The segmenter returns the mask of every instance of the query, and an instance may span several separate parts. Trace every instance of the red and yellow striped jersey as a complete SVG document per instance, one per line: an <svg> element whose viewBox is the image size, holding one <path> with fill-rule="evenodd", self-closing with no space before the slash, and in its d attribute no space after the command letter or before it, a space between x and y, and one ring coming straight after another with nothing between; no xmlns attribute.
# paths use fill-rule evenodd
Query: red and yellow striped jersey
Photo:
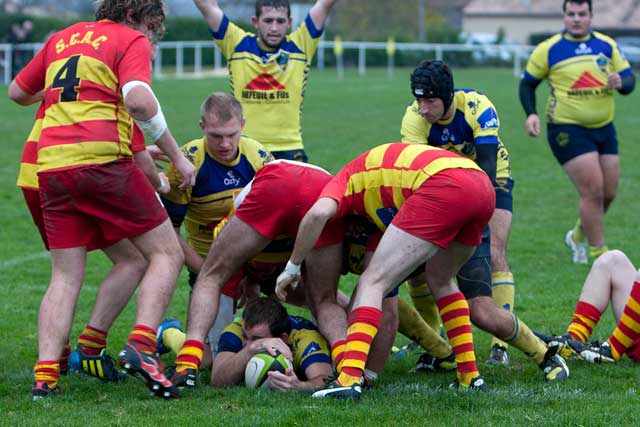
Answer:
<svg viewBox="0 0 640 427"><path fill-rule="evenodd" d="M142 33L111 21L105 20L96 22L83 22L75 24L53 35L45 44L43 48L16 78L17 85L32 95L44 89L44 114L38 147L39 170L63 169L92 164L101 164L132 156L131 145L134 129L134 123L124 106L120 88L129 81L138 80L150 84L151 54L149 41Z"/></svg>
<svg viewBox="0 0 640 427"><path fill-rule="evenodd" d="M365 216L381 230L386 230L392 219L408 197L432 176L445 169L459 168L481 170L475 162L459 155L436 147L421 145L398 143L392 143L375 147L348 163L325 187L320 196L336 200L339 204L336 218L351 214Z"/></svg>

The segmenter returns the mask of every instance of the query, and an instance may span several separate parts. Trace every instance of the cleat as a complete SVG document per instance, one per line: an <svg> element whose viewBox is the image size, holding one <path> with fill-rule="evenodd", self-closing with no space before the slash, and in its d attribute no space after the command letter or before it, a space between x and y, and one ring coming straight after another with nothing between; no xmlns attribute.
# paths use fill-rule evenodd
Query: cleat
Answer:
<svg viewBox="0 0 640 427"><path fill-rule="evenodd" d="M578 354L579 358L591 363L612 363L616 362L611 350L610 344L607 341L601 344L597 342L591 343L584 343L574 340L567 340L567 344Z"/></svg>
<svg viewBox="0 0 640 427"><path fill-rule="evenodd" d="M571 334L567 333L560 335L548 335L535 331L532 332L547 345L547 348L553 347L557 347L557 354L566 359L571 359L577 357L577 353L567 344L568 340L572 340Z"/></svg>
<svg viewBox="0 0 640 427"><path fill-rule="evenodd" d="M188 368L177 373L175 365L167 368L165 374L170 380L178 389L191 388L195 388L197 380L197 370Z"/></svg>
<svg viewBox="0 0 640 427"><path fill-rule="evenodd" d="M62 394L60 389L57 385L53 388L49 388L49 384L44 381L34 381L33 386L31 392L32 396L32 400L35 401L52 397L59 396Z"/></svg>
<svg viewBox="0 0 640 427"><path fill-rule="evenodd" d="M336 379L325 386L326 387L316 390L312 395L313 398L324 398L328 397L349 400L358 401L362 392L362 387L360 383L355 383L349 386L342 386Z"/></svg>
<svg viewBox="0 0 640 427"><path fill-rule="evenodd" d="M126 345L119 355L119 364L126 369L128 374L139 378L146 383L147 387L151 390L154 396L166 398L179 398L180 396L177 387L167 379L163 372L163 366L161 361L152 354L139 350L134 342Z"/></svg>
<svg viewBox="0 0 640 427"><path fill-rule="evenodd" d="M588 244L585 242L580 243L576 243L573 237L573 230L569 230L565 236L565 244L571 249L572 255L572 262L576 264L588 264L588 256L587 252L588 248Z"/></svg>
<svg viewBox="0 0 640 427"><path fill-rule="evenodd" d="M486 362L487 365L496 366L508 366L510 361L507 349L499 344L494 344L491 349L489 357Z"/></svg>
<svg viewBox="0 0 640 427"><path fill-rule="evenodd" d="M102 349L99 355L95 356L91 356L84 354L80 345L77 345L76 349L71 354L69 360L69 365L71 370L77 371L99 379L105 382L116 382L125 380L128 376L124 373L119 371L116 366L115 361L106 353L106 349Z"/></svg>
<svg viewBox="0 0 640 427"><path fill-rule="evenodd" d="M157 345L156 352L159 356L170 352L171 350L164 345L163 338L163 333L167 330L173 328L183 331L181 323L178 319L174 318L165 318L162 322L158 328L157 333Z"/></svg>
<svg viewBox="0 0 640 427"><path fill-rule="evenodd" d="M569 377L569 369L564 360L558 353L559 350L559 346L549 346L543 361L539 366L543 373L544 377L546 381L556 381L565 379Z"/></svg>
<svg viewBox="0 0 640 427"><path fill-rule="evenodd" d="M470 385L461 384L457 378L453 383L449 385L449 388L465 392L478 392L476 391L484 392L488 392L488 386L484 379L480 375L471 380Z"/></svg>
<svg viewBox="0 0 640 427"><path fill-rule="evenodd" d="M418 372L422 371L437 372L446 372L451 371L456 369L457 365L455 360L455 356L453 353L443 358L439 358L432 356L427 352L421 354L416 364L415 371Z"/></svg>

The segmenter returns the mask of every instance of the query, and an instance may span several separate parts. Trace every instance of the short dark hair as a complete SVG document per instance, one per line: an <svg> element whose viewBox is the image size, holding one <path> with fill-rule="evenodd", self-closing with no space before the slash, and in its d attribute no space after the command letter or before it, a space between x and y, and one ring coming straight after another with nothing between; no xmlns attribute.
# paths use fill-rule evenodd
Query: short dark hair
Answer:
<svg viewBox="0 0 640 427"><path fill-rule="evenodd" d="M443 101L445 113L448 110L453 101L454 83L452 74L447 64L439 60L423 60L412 73L410 77L412 93L415 98L439 98Z"/></svg>
<svg viewBox="0 0 640 427"><path fill-rule="evenodd" d="M589 12L592 13L592 1L590 0L564 0L563 5L563 12L565 12L567 3L571 3L582 4L586 3L588 4Z"/></svg>
<svg viewBox="0 0 640 427"><path fill-rule="evenodd" d="M255 6L255 16L260 17L263 7L271 7L275 9L285 8L287 11L287 16L290 17L291 13L290 0L257 0Z"/></svg>
<svg viewBox="0 0 640 427"><path fill-rule="evenodd" d="M273 337L278 337L284 333L289 334L291 331L291 325L288 314L286 309L279 301L272 297L260 297L247 304L243 313L243 321L245 327L252 327L261 324L268 324L270 332Z"/></svg>
<svg viewBox="0 0 640 427"><path fill-rule="evenodd" d="M242 121L243 115L242 104L231 94L219 92L215 92L207 96L207 97L202 104L200 111L201 119L204 120L205 116L211 114L221 123L226 123L233 118L236 118Z"/></svg>
<svg viewBox="0 0 640 427"><path fill-rule="evenodd" d="M165 17L164 5L162 0L97 0L97 7L95 16L97 20L107 19L119 23L126 23L130 12L130 16L134 24L139 24L146 23L150 31L154 33L156 40L160 39L164 35L165 29L164 25Z"/></svg>

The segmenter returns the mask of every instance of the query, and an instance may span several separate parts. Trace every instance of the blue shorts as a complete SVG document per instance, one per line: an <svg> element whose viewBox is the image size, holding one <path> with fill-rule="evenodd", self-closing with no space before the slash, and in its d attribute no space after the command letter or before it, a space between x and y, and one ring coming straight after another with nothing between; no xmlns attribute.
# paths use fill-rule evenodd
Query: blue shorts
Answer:
<svg viewBox="0 0 640 427"><path fill-rule="evenodd" d="M308 158L304 149L295 149L297 150L273 151L271 152L275 159L292 160L301 162L308 163Z"/></svg>
<svg viewBox="0 0 640 427"><path fill-rule="evenodd" d="M496 186L494 186L496 194L496 209L502 209L507 211L512 212L513 204L513 197L512 193L514 185L514 180L511 178L496 178Z"/></svg>
<svg viewBox="0 0 640 427"><path fill-rule="evenodd" d="M488 226L483 232L482 241L468 260L462 267L456 276L458 287L467 300L481 296L492 297L492 278L490 248L490 234Z"/></svg>
<svg viewBox="0 0 640 427"><path fill-rule="evenodd" d="M558 162L562 165L568 161L583 154L596 151L601 155L605 154L618 155L618 144L616 132L613 122L600 128L588 128L576 125L567 124L566 125L547 123L547 131L549 144L552 151Z"/></svg>

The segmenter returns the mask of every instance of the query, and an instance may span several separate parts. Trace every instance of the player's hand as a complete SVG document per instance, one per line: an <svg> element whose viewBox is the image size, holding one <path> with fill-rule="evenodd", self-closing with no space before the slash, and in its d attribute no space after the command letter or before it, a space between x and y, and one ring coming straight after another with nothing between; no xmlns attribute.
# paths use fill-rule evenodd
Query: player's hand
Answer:
<svg viewBox="0 0 640 427"><path fill-rule="evenodd" d="M163 162L167 163L170 162L170 158L165 154L164 154L160 148L155 145L150 145L146 147L147 151L155 162L156 167L160 169L164 169L165 165L158 162Z"/></svg>
<svg viewBox="0 0 640 427"><path fill-rule="evenodd" d="M287 368L284 374L277 371L269 371L267 374L270 387L277 390L284 391L296 390L300 390L304 388L304 384L295 374L292 368Z"/></svg>
<svg viewBox="0 0 640 427"><path fill-rule="evenodd" d="M294 291L297 286L298 282L301 278L301 266L291 263L291 261L288 261L286 266L282 273L278 277L276 283L275 292L280 300L285 301L287 294L287 289L290 288Z"/></svg>
<svg viewBox="0 0 640 427"><path fill-rule="evenodd" d="M181 176L182 178L182 182L178 188L182 190L185 190L191 187L195 184L195 166L184 157L182 155L174 162L174 166Z"/></svg>
<svg viewBox="0 0 640 427"><path fill-rule="evenodd" d="M620 74L616 72L613 72L608 75L607 83L607 87L611 89L615 89L617 90L621 88L622 86L622 80Z"/></svg>
<svg viewBox="0 0 640 427"><path fill-rule="evenodd" d="M279 353L284 355L286 359L292 360L292 355L291 350L287 344L283 340L279 338L262 338L264 339L259 339L253 342L252 345L254 353L259 353L265 351L269 353L270 355L275 356Z"/></svg>
<svg viewBox="0 0 640 427"><path fill-rule="evenodd" d="M160 186L155 190L160 194L167 194L170 190L171 188L170 183L167 177L164 173L161 172L157 174L161 182Z"/></svg>
<svg viewBox="0 0 640 427"><path fill-rule="evenodd" d="M530 114L527 118L525 123L526 131L529 136L535 137L539 136L540 132L540 127L541 125L540 120L537 114Z"/></svg>

